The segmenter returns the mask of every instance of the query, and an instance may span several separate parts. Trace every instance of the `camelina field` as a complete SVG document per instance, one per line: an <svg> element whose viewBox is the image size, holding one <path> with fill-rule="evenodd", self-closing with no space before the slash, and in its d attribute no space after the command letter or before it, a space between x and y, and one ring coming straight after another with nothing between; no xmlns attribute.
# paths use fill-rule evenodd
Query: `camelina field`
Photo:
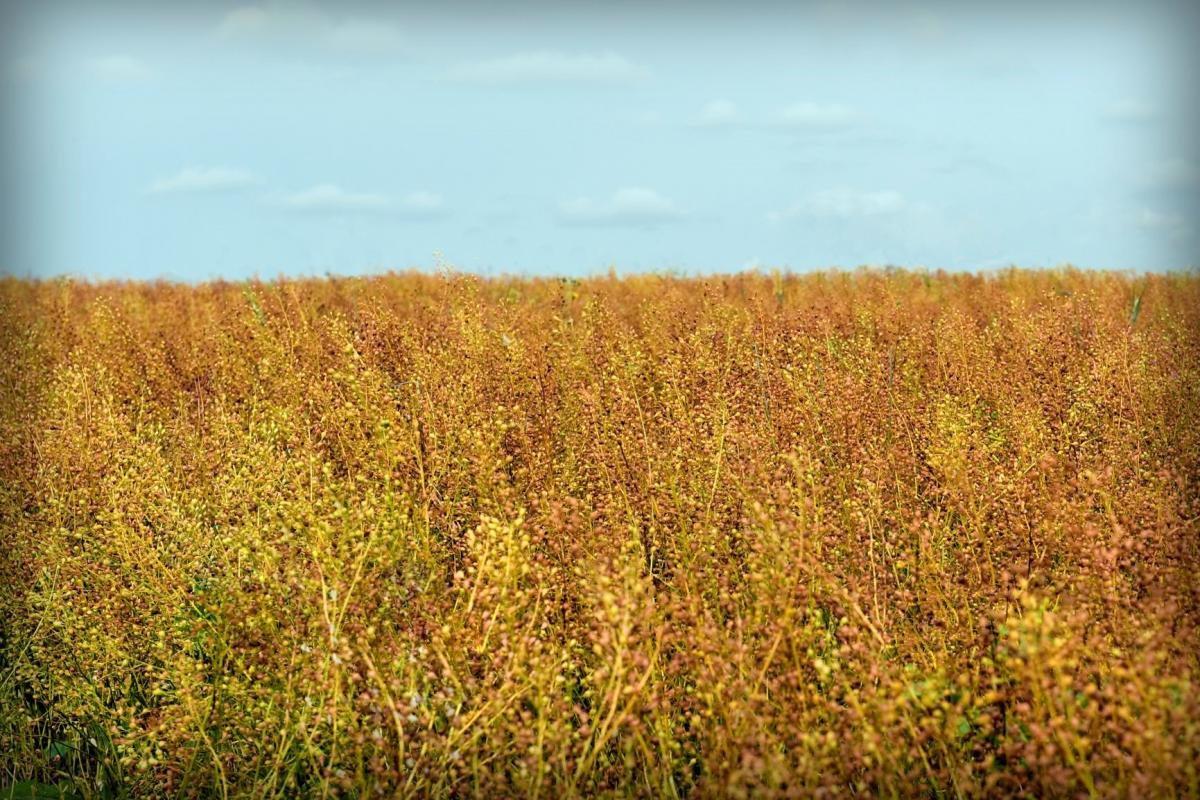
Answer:
<svg viewBox="0 0 1200 800"><path fill-rule="evenodd" d="M1200 279L1195 273L1143 275L1059 269L963 274L893 270L699 277L481 278L451 273L194 284L0 279L0 784L6 798L575 797L1197 797L1200 789Z"/></svg>

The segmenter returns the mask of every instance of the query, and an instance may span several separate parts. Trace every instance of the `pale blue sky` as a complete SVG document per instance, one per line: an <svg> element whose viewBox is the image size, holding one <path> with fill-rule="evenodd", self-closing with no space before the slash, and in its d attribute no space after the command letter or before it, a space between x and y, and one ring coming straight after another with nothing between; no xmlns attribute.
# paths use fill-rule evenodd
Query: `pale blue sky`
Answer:
<svg viewBox="0 0 1200 800"><path fill-rule="evenodd" d="M893 264L964 269L1061 264L1137 270L1190 267L1199 264L1196 61L1188 51L1200 17L1187 3L1035 4L696 3L476 4L189 3L164 10L151 3L50 3L0 11L3 109L1 270L18 274L181 279L359 272L445 265L472 271L580 274L608 269L714 271Z"/></svg>

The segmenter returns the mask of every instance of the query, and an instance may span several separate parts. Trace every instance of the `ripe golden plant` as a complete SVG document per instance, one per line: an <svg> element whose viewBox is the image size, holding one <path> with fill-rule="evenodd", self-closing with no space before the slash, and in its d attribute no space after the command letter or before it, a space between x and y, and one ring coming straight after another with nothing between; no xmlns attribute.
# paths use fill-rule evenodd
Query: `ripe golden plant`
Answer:
<svg viewBox="0 0 1200 800"><path fill-rule="evenodd" d="M1200 796L1200 279L1189 274L1137 276L1061 269L974 275L889 271L676 278L488 279L448 273L195 285L0 280L0 797L369 797Z"/></svg>

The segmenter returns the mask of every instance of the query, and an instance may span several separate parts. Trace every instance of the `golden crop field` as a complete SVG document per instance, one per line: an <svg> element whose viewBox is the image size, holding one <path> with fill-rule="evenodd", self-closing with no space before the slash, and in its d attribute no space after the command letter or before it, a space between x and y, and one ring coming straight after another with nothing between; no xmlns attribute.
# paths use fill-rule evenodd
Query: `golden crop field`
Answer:
<svg viewBox="0 0 1200 800"><path fill-rule="evenodd" d="M419 274L198 285L0 280L0 788L21 797L931 797L1200 796L1200 276L1189 274L1139 276L1063 269L977 275L887 271L687 278L656 275L571 281Z"/></svg>

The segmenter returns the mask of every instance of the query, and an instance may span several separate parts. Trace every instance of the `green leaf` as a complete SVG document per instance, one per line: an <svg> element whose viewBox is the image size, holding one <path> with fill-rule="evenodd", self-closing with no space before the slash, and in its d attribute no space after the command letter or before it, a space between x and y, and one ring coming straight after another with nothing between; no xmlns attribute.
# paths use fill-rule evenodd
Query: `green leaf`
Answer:
<svg viewBox="0 0 1200 800"><path fill-rule="evenodd" d="M65 787L33 781L20 781L0 789L0 800L77 800L79 795Z"/></svg>
<svg viewBox="0 0 1200 800"><path fill-rule="evenodd" d="M266 322L264 313L259 302L256 293L248 286L244 288L243 293L255 316L257 323L261 326L265 326Z"/></svg>
<svg viewBox="0 0 1200 800"><path fill-rule="evenodd" d="M45 753L47 757L52 759L56 757L66 760L73 748L67 743L59 741L55 741L46 747Z"/></svg>

